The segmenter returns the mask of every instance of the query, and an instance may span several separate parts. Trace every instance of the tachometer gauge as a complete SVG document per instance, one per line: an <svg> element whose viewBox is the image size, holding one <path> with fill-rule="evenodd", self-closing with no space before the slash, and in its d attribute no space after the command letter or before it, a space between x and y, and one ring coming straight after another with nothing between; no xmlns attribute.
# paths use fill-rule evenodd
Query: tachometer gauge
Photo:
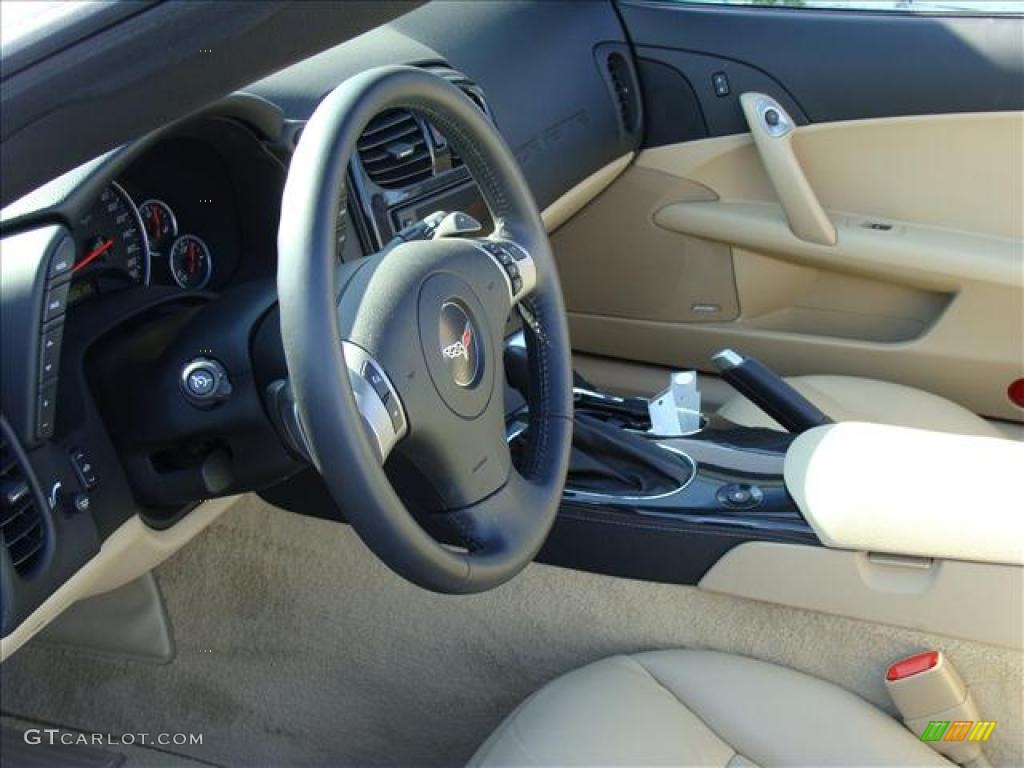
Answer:
<svg viewBox="0 0 1024 768"><path fill-rule="evenodd" d="M180 287L191 290L199 290L205 287L209 281L212 274L213 266L212 257L208 247L199 237L192 235L183 235L174 241L169 253L169 265L172 276Z"/></svg>
<svg viewBox="0 0 1024 768"><path fill-rule="evenodd" d="M176 218L171 208L163 201L156 199L150 199L143 202L138 209L148 237L151 253L155 255L166 255L169 248L178 234Z"/></svg>
<svg viewBox="0 0 1024 768"><path fill-rule="evenodd" d="M148 239L137 208L131 198L119 184L113 182L105 188L88 214L80 220L78 229L85 235L80 241L79 257L71 269L75 277L107 275L123 275L136 284L148 284L150 273L150 253Z"/></svg>

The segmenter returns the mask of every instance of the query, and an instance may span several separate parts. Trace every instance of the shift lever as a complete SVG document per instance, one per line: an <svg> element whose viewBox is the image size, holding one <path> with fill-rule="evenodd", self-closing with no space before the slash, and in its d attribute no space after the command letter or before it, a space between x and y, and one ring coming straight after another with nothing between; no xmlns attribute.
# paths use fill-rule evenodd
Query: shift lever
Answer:
<svg viewBox="0 0 1024 768"><path fill-rule="evenodd" d="M710 359L725 380L790 432L801 433L817 426L833 423L831 419L774 372L755 358L745 357L730 349L723 349Z"/></svg>

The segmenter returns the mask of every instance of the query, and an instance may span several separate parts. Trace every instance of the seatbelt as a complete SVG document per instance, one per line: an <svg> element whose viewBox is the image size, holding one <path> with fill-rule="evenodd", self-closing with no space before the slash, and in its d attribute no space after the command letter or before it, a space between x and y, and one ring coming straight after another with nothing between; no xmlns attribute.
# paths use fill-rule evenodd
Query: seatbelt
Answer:
<svg viewBox="0 0 1024 768"><path fill-rule="evenodd" d="M886 687L907 728L936 751L966 768L992 768L981 748L996 726L995 721L981 721L977 707L969 690L948 659L939 651L934 650L917 654L893 663L887 670L885 681Z"/></svg>

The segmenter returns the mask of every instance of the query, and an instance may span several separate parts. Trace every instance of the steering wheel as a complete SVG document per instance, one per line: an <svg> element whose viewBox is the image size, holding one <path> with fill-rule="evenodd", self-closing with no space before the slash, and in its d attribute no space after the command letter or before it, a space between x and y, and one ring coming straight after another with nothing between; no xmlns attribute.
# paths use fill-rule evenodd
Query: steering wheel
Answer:
<svg viewBox="0 0 1024 768"><path fill-rule="evenodd" d="M308 451L338 506L370 549L394 571L424 588L443 593L471 593L493 588L514 576L536 555L554 522L565 480L571 443L572 381L569 338L563 300L549 241L528 187L508 147L490 121L459 89L437 76L411 66L373 69L345 81L322 101L304 129L287 174L278 239L278 286L282 336L292 392ZM358 138L372 117L390 109L408 110L437 126L467 165L496 224L486 238L445 238L409 242L350 264L340 264L336 250L347 168ZM505 430L503 360L504 330L513 307L523 316L530 375L528 440L523 460L513 467ZM455 545L438 542L410 513L385 473L384 462L395 453L419 481L415 497L429 499L429 520L458 538Z"/></svg>

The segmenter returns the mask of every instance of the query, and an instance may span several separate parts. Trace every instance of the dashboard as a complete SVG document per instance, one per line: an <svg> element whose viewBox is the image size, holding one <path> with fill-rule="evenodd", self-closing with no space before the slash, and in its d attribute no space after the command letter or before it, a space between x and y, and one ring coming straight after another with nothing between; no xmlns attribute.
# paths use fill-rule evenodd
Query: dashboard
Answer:
<svg viewBox="0 0 1024 768"><path fill-rule="evenodd" d="M0 211L0 314L3 348L0 478L16 502L1 509L2 635L6 637L99 552L107 540L133 519L158 532L177 528L202 501L241 492L278 488L307 469L309 463L282 440L271 402L286 374L276 312L277 227L288 164L306 121L324 95L349 76L376 65L401 64L427 68L460 88L495 124L514 152L542 209L582 179L636 146L640 134L623 126L614 84L604 63L607 50L627 51L620 23L607 3L434 3L252 84L249 88L75 169ZM411 224L438 210L469 212L487 232L494 225L468 170L437 128L410 112L396 110L376 116L363 131L347 174L337 225L338 259L351 263L381 249ZM229 395L205 405L183 396L182 368L211 358L230 375ZM517 48L540 53L511 67L504 53ZM538 46L537 34L553 38Z"/></svg>

